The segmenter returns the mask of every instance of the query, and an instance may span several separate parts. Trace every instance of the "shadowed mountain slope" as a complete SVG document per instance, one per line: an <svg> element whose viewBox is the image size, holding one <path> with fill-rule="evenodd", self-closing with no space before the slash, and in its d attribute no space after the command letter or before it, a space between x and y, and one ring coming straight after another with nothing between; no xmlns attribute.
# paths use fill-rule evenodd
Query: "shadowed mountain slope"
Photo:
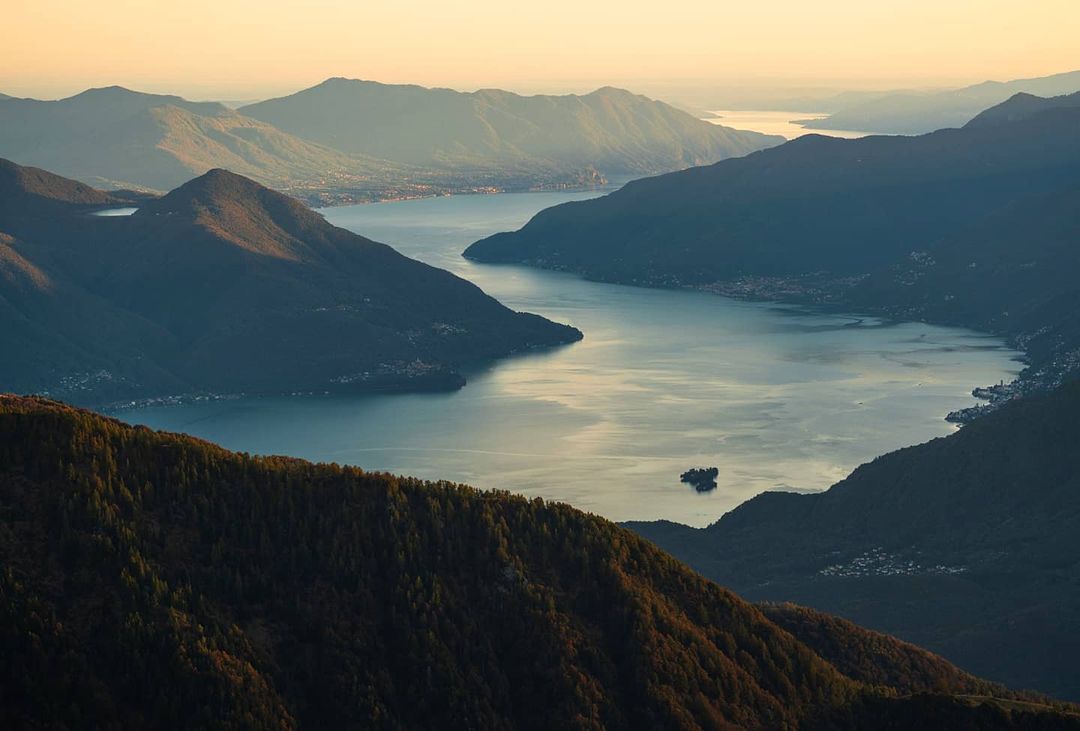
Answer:
<svg viewBox="0 0 1080 731"><path fill-rule="evenodd" d="M61 393L84 402L191 392L274 392L456 387L463 383L456 366L531 348L580 339L580 332L533 315L511 312L465 280L403 256L388 247L333 226L299 202L224 170L214 170L155 200L143 202L137 213L126 217L88 216L86 201L108 202L107 195L70 181L8 164L2 169L8 182L0 209L0 231L7 235L0 250L10 281L0 282L7 357L0 365L0 381L8 388ZM17 182L49 180L46 194ZM34 202L50 200L47 216Z"/></svg>
<svg viewBox="0 0 1080 731"><path fill-rule="evenodd" d="M796 602L829 611L927 647L976 674L1019 687L1031 687L1059 697L1079 698L1080 686L1071 665L1080 647L1080 458L1080 381L1052 393L1017 400L950 436L888 454L862 466L825 493L805 495L769 491L747 502L701 531L669 523L639 523L631 527L710 577L752 598Z"/></svg>
<svg viewBox="0 0 1080 731"><path fill-rule="evenodd" d="M747 276L782 276L819 272L845 276L867 272L960 229L1020 196L1050 191L1074 181L1080 168L1080 108L1052 108L1011 123L942 131L920 137L871 137L849 140L808 135L781 146L717 164L633 182L602 198L566 204L542 211L518 232L497 234L470 246L465 255L486 262L521 262L578 272L597 279L666 285L700 285Z"/></svg>
<svg viewBox="0 0 1080 731"><path fill-rule="evenodd" d="M957 324L1010 335L1026 351L1032 365L1025 377L1027 383L1055 384L1080 367L1080 187L1073 185L1050 193L1024 197L955 234L870 275L839 296L846 306L865 311L883 312L893 317Z"/></svg>
<svg viewBox="0 0 1080 731"><path fill-rule="evenodd" d="M296 460L237 455L192 438L135 428L44 400L0 397L0 646L3 650L4 721L9 724L72 725L87 717L117 728L337 728L358 725L381 728L792 729L919 727L1076 729L1079 718L1029 698L956 697L970 688L939 673L938 693L905 697L900 689L927 684L931 678L900 678L896 688L859 682L859 662L845 661L847 676L756 609L704 579L627 531L564 505ZM847 625L820 630L843 642Z"/></svg>
<svg viewBox="0 0 1080 731"><path fill-rule="evenodd" d="M970 128L1014 123L1041 113L1055 109L1066 109L1080 107L1080 91L1076 93L1047 98L1025 93L1020 93L1001 103L982 112L970 121L966 126Z"/></svg>

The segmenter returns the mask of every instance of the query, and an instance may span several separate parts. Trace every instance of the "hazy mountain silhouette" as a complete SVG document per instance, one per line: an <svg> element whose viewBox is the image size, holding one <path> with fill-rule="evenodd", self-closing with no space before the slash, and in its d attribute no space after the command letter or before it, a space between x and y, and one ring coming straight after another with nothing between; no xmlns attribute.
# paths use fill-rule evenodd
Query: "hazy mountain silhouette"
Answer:
<svg viewBox="0 0 1080 731"><path fill-rule="evenodd" d="M564 505L284 458L258 458L232 453L196 439L134 427L40 399L0 396L0 636L5 726L75 726L86 720L122 728L338 728L376 724L387 728L834 729L877 728L1076 729L1080 716L969 677L926 653L813 612L782 608L759 610L695 574L629 531Z"/></svg>
<svg viewBox="0 0 1080 731"><path fill-rule="evenodd" d="M1005 82L989 81L955 90L930 93L898 92L844 106L824 119L806 122L804 126L811 129L857 130L889 134L921 134L939 129L961 127L986 108L1006 100L1020 92L1040 96L1055 96L1080 91L1080 70L1045 77L1022 79Z"/></svg>
<svg viewBox="0 0 1080 731"><path fill-rule="evenodd" d="M402 256L390 248L333 226L299 202L232 173L215 169L156 200L143 202L137 213L128 217L95 217L85 213L116 198L75 182L5 162L0 167L0 231L6 235L0 243L0 308L5 357L0 364L0 383L10 389L54 392L82 401L196 391L267 392L387 388L449 388L462 384L456 365L580 338L580 332L536 316L511 312L464 279Z"/></svg>
<svg viewBox="0 0 1080 731"><path fill-rule="evenodd" d="M175 96L140 93L117 87L89 90L57 102L7 98L0 106L0 156L100 185L145 187L167 190L214 167L226 167L277 187L356 175L376 175L393 166L336 151L289 135L217 103L193 103Z"/></svg>
<svg viewBox="0 0 1080 731"><path fill-rule="evenodd" d="M677 169L751 151L783 140L715 127L661 103L606 88L582 97L522 97L493 89L472 94L332 79L317 87L285 98L246 106L239 112L217 102L190 102L177 96L141 93L115 86L89 90L59 101L0 98L0 155L100 186L166 190L212 168L224 167L275 188L329 200L389 198L451 192L574 186L600 182L599 166L613 174L641 174ZM295 135L261 120L281 116Z"/></svg>
<svg viewBox="0 0 1080 731"><path fill-rule="evenodd" d="M578 168L591 165L605 175L652 174L713 162L780 143L782 138L729 129L704 122L672 106L608 86L585 95L547 96L522 96L493 88L465 94L452 90L334 78L295 94L242 107L240 111L291 133L342 150L416 165L479 168L495 166L514 168Z"/></svg>

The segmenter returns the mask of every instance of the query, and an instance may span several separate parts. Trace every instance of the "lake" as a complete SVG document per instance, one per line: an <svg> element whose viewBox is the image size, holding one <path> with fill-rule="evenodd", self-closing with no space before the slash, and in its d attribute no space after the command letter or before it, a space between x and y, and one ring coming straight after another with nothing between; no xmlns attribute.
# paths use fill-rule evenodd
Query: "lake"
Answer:
<svg viewBox="0 0 1080 731"><path fill-rule="evenodd" d="M430 478L442 478L564 501L615 520L664 518L701 527L761 490L826 488L860 463L893 449L951 432L943 417L950 410L973 404L971 387L1011 379L1019 368L1014 353L994 338L961 329L879 322L876 318L815 313L770 304L742 302L696 292L653 290L589 282L573 276L518 267L474 264L459 255L469 243L492 232L516 228L547 205L598 195L599 191L452 197L324 209L329 221L395 246L404 253L468 278L509 306L573 324L586 334L582 342L547 352L512 358L468 374L469 385L455 393L333 397L259 398L144 409L117 414L127 421L193 434L241 451L284 454ZM719 467L718 489L702 495L679 481L679 474L693 466Z"/></svg>
<svg viewBox="0 0 1080 731"><path fill-rule="evenodd" d="M711 123L736 129L754 131L766 134L782 136L790 140L803 135L812 133L844 138L856 138L866 136L873 133L851 130L821 130L809 129L794 123L793 120L813 120L822 119L829 116L825 113L761 110L717 110L711 112L714 116L704 120Z"/></svg>

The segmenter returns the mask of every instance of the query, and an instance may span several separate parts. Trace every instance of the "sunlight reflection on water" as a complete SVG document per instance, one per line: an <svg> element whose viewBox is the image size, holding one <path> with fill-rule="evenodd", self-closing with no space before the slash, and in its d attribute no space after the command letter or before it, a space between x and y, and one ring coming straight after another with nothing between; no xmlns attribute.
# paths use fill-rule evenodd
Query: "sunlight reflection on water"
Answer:
<svg viewBox="0 0 1080 731"><path fill-rule="evenodd" d="M235 449L357 464L365 468L453 480L557 499L616 520L664 518L702 526L763 489L823 489L857 465L884 452L951 432L942 418L947 411L972 404L971 387L1013 377L1019 366L998 340L960 329L884 323L874 318L816 314L768 304L740 302L701 293L641 289L588 282L572 276L517 267L476 265L459 254L473 240L495 231L517 228L541 208L598 193L563 192L448 198L326 209L328 221L392 244L406 254L466 277L514 309L533 311L583 329L585 341L552 351L518 356L468 374L469 384L457 393L318 398L266 398L148 409L121 414L122 419L192 433ZM719 466L718 489L705 495L679 483L679 474L690 466Z"/></svg>

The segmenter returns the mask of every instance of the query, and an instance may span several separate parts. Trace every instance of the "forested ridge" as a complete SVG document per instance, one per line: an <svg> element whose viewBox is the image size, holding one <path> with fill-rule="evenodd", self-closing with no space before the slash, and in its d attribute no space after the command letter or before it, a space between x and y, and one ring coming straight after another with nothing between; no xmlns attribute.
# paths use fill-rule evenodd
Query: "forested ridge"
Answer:
<svg viewBox="0 0 1080 731"><path fill-rule="evenodd" d="M917 682L863 682L857 662L839 670L759 611L621 527L560 504L292 459L239 455L186 436L152 432L42 399L0 396L0 642L5 660L0 671L0 722L9 727L76 728L92 720L101 728L856 728L950 719L959 728L1077 728L1067 711L985 685L1000 701L964 697L972 688L942 680L927 694L903 697Z"/></svg>

